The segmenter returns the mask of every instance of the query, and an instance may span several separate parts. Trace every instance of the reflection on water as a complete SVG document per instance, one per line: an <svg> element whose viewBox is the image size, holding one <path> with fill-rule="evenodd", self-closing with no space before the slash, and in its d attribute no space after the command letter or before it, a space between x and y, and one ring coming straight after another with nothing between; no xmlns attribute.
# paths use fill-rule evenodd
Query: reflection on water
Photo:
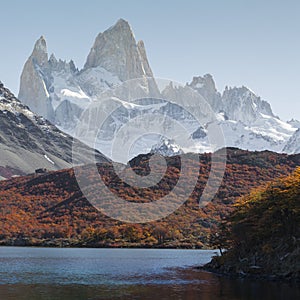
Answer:
<svg viewBox="0 0 300 300"><path fill-rule="evenodd" d="M191 266L202 264L208 261L213 253L212 251L180 250L108 249L72 249L0 248L0 299L52 299L76 300L81 299L198 299L208 300L262 299L266 300L287 299L300 299L300 291L296 287L285 284L273 283L264 281L236 280L220 277L210 273L192 269Z"/></svg>

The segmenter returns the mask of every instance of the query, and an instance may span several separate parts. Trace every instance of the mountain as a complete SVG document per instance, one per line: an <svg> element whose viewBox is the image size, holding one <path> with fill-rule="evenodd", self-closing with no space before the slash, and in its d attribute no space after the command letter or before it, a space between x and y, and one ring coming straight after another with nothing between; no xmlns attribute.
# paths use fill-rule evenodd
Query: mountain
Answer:
<svg viewBox="0 0 300 300"><path fill-rule="evenodd" d="M293 135L288 141L286 145L283 150L286 153L292 154L296 153L300 153L300 129L297 129L297 130Z"/></svg>
<svg viewBox="0 0 300 300"><path fill-rule="evenodd" d="M118 77L119 81L124 81L144 76L153 77L153 74L147 59L144 43L140 40L137 44L133 33L128 23L121 18L116 24L104 32L99 34L96 38L93 46L88 56L84 67L84 71L90 69L101 67L110 73Z"/></svg>
<svg viewBox="0 0 300 300"><path fill-rule="evenodd" d="M245 87L239 88L226 88L222 96L222 103L223 101L225 115L228 120L221 123L225 135L230 145L234 146L238 146L244 149L259 150L267 149L273 151L282 152L283 148L291 135L295 132L296 128L289 124L281 120L273 114L270 104L254 94L252 91Z"/></svg>
<svg viewBox="0 0 300 300"><path fill-rule="evenodd" d="M287 122L287 123L294 127L299 129L300 127L300 121L296 119L292 119L288 121Z"/></svg>
<svg viewBox="0 0 300 300"><path fill-rule="evenodd" d="M211 74L207 74L202 77L200 76L196 77L196 76L192 79L191 83L187 83L187 86L195 90L205 98L209 103L212 108L215 112L219 112L223 110L222 98L221 94L217 91L215 83L213 78Z"/></svg>
<svg viewBox="0 0 300 300"><path fill-rule="evenodd" d="M184 88L170 85L163 91L163 95L167 98L176 99L190 99L190 88L198 92L212 108L216 116L214 120L206 120L207 124L197 130L205 131L206 126L213 123L222 128L225 140L226 147L236 147L251 150L266 150L282 152L287 142L296 130L294 123L290 124L281 120L273 114L270 104L254 94L251 90L246 87L239 87L230 88L226 87L222 95L216 90L214 79L209 73L201 77L194 77L191 83L186 85ZM198 139L201 144L204 139L204 134L202 138ZM199 110L199 107L194 107L193 110Z"/></svg>
<svg viewBox="0 0 300 300"><path fill-rule="evenodd" d="M154 145L153 146L150 152L151 153L158 154L168 156L180 155L184 153L183 152L178 145L175 144L174 141L163 138L156 144Z"/></svg>
<svg viewBox="0 0 300 300"><path fill-rule="evenodd" d="M218 92L212 75L196 76L184 86L154 78L146 53L143 41L136 42L133 32L127 21L120 19L116 24L97 36L82 70L78 70L73 61L68 62L56 59L53 54L48 57L46 41L42 36L36 43L32 53L26 62L22 72L20 83L19 98L35 112L41 115L64 131L80 139L92 147L95 143L96 136L96 148L114 160L110 150L117 136L122 145L128 144L128 138L133 132L143 135L141 139L137 139L126 159L118 156L118 160L124 163L141 153L146 153L156 146L162 136L175 141L184 152L199 152L212 151L225 146L237 147L250 150L268 150L282 152L297 128L298 123L281 121L272 111L270 104L259 97L247 87L226 88L223 93ZM212 125L222 128L226 140L219 145L211 145L209 134ZM104 125L96 118L90 118L86 110L96 105L107 118ZM76 133L84 112L90 121L89 127L91 131L78 136ZM153 119L145 117L140 123L123 130L123 128L137 117L149 115L149 111L157 120L157 126L153 129ZM188 133L185 141L180 144L180 135L174 126L176 122L183 126ZM158 132L158 135L146 136L147 131ZM119 108L111 115L107 116L107 111L112 110ZM98 134L99 126L105 129ZM135 103L133 99L141 99Z"/></svg>
<svg viewBox="0 0 300 300"><path fill-rule="evenodd" d="M292 155L280 154L267 151L259 152L252 152L231 148L227 152L227 164L223 180L218 191L212 201L204 207L199 208L199 200L210 172L211 154L184 154L180 156L165 157L166 167L159 162L149 163L153 154L140 155L131 161L126 168L131 168L140 175L148 175L150 167L158 171L163 170L164 174L160 182L148 188L141 188L129 185L122 181L121 177L117 176L111 163L103 163L98 165L98 171L107 186L100 188L92 168L88 166L77 168L89 184L90 196L95 197L103 204L103 210L98 210L84 197L76 179L74 169L56 171L40 176L33 175L14 178L0 182L0 193L2 209L0 216L0 244L11 245L63 245L101 247L168 247L199 248L208 245L211 230L216 229L216 225L233 210L233 206L242 195L248 194L250 190L284 175L290 174L300 163L300 155ZM182 174L180 159L185 159L189 172L189 176L184 176L183 186L190 184L190 178L196 176L197 180L193 193L187 198L185 203L168 216L156 221L138 224L126 223L110 218L102 213L104 208L112 202L115 194L132 204L151 203L161 199L172 192ZM115 203L115 213L118 214L123 204ZM180 193L174 195L175 199L180 197ZM128 205L129 214L133 206Z"/></svg>
<svg viewBox="0 0 300 300"><path fill-rule="evenodd" d="M145 79L141 89L157 89L153 83L147 81L147 77L153 77L152 72L148 62L143 41L136 43L133 33L128 23L121 19L112 27L97 36L88 56L84 68L79 71L76 67L73 61L68 62L56 59L53 53L48 59L47 47L45 39L42 35L36 42L32 53L26 62L21 75L20 83L19 98L35 112L57 125L66 131L71 131L75 127L82 112L91 102L95 98L104 91L127 80L144 77Z"/></svg>
<svg viewBox="0 0 300 300"><path fill-rule="evenodd" d="M2 178L8 178L14 175L22 175L32 173L37 169L41 168L45 168L49 170L55 170L72 167L72 148L73 138L62 132L48 121L44 118L37 115L30 111L28 107L23 104L0 82L0 150L1 154L0 161L0 175ZM87 153L92 153L93 150L84 145L79 143L78 158L84 158ZM99 161L107 159L98 152L97 157Z"/></svg>

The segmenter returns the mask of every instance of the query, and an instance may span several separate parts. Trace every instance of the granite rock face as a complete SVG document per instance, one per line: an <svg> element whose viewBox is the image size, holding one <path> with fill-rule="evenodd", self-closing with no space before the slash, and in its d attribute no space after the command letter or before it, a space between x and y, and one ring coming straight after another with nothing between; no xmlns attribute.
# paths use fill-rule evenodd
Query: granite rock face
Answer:
<svg viewBox="0 0 300 300"><path fill-rule="evenodd" d="M136 43L134 35L127 21L120 19L116 24L104 32L99 34L96 38L93 46L91 49L84 67L86 69L101 67L113 74L117 75L120 80L124 81L145 76L152 77L153 75L150 67L147 58L143 42Z"/></svg>
<svg viewBox="0 0 300 300"><path fill-rule="evenodd" d="M46 42L44 37L40 37L35 44L34 48L32 53L26 62L23 70L21 75L19 97L22 101L22 102L30 107L38 114L45 117L52 122L53 119L53 110L51 106L49 94L47 87L48 83L45 79L45 75L43 73L43 68L48 68L48 56Z"/></svg>

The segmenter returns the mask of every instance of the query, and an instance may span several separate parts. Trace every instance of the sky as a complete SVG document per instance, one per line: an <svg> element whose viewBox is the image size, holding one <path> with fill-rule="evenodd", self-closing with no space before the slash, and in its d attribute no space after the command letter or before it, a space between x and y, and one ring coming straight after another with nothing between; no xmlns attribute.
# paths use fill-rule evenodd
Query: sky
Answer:
<svg viewBox="0 0 300 300"><path fill-rule="evenodd" d="M136 39L144 41L149 61L156 78L164 78L183 83L190 82L193 77L210 73L215 79L218 90L222 92L225 86L246 86L272 105L274 113L284 120L300 119L300 97L299 93L300 73L300 1L296 0L205 0L187 0L183 1L171 0L148 1L142 0L105 0L54 0L50 1L38 0L1 0L0 80L17 95L19 87L19 79L24 63L32 51L35 41L42 35L46 38L49 54L54 53L56 57L65 60L73 59L78 69L82 68L96 35L114 24L120 18L127 20L133 29Z"/></svg>

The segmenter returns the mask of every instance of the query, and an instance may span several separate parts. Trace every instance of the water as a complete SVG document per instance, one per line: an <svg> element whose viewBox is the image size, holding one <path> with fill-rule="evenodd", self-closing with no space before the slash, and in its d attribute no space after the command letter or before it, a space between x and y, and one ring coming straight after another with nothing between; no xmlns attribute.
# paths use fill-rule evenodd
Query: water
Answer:
<svg viewBox="0 0 300 300"><path fill-rule="evenodd" d="M197 270L192 267L200 265L209 261L215 251L187 250L131 249L68 249L0 247L0 299L24 299L28 300L43 299L61 299L65 300L90 299L196 299L214 300L223 299L233 300L238 299L300 299L300 292L297 287L284 284L246 280L236 280L220 277L210 273Z"/></svg>

